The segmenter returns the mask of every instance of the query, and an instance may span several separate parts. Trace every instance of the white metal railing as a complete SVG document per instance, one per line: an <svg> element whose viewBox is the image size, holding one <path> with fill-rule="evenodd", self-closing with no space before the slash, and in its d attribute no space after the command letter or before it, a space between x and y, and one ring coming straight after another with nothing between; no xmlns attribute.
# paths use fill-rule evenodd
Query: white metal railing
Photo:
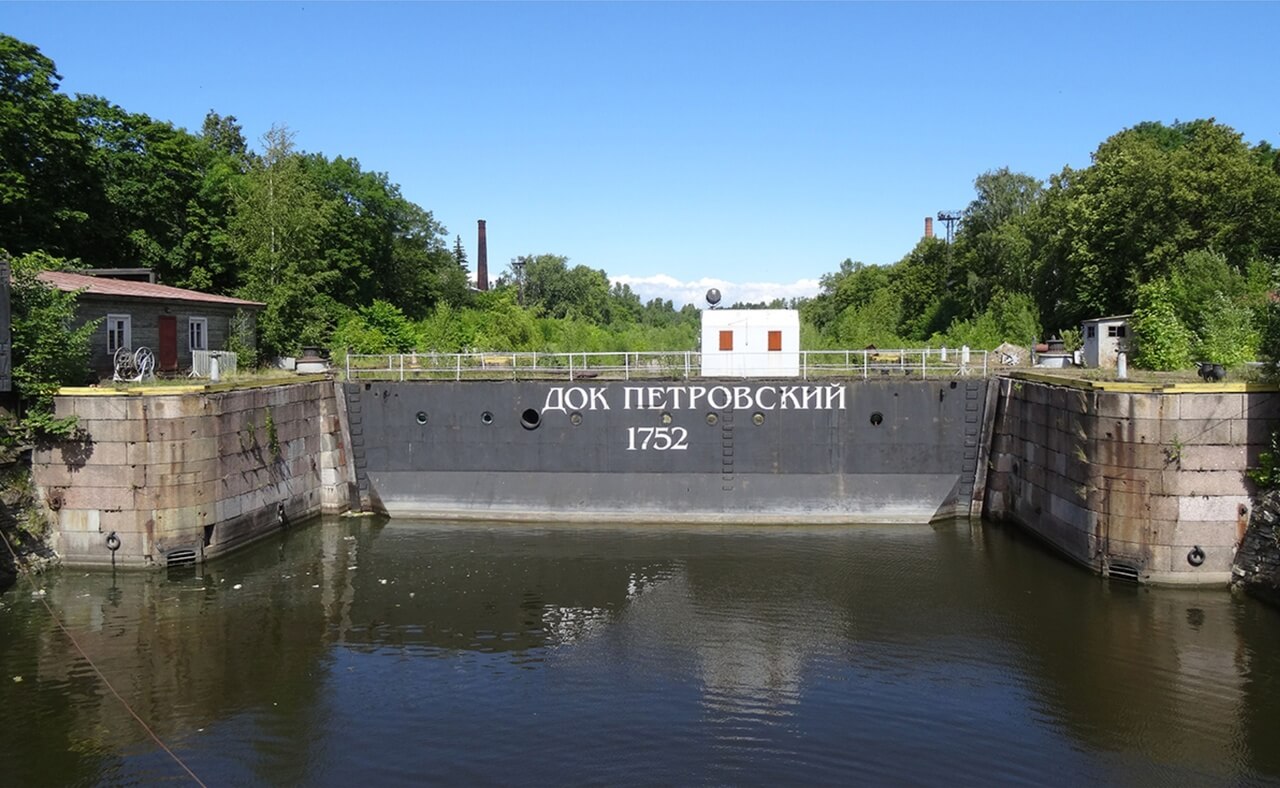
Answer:
<svg viewBox="0 0 1280 788"><path fill-rule="evenodd" d="M440 354L431 353L348 355L344 363L346 380L462 380L466 379L557 380L603 379L614 380L649 379L688 379L700 377L761 377L782 378L859 377L866 379L896 375L933 378L956 376L987 376L990 365L989 352L965 349L917 348L889 350L826 350L761 353L732 352L733 366L726 370L724 356L718 353L704 375L702 354L697 351L555 353L509 352Z"/></svg>
<svg viewBox="0 0 1280 788"><path fill-rule="evenodd" d="M219 363L219 372L220 376L236 374L237 368L237 354L230 351L223 351L193 350L190 377L207 378L211 375L211 357L217 356Z"/></svg>

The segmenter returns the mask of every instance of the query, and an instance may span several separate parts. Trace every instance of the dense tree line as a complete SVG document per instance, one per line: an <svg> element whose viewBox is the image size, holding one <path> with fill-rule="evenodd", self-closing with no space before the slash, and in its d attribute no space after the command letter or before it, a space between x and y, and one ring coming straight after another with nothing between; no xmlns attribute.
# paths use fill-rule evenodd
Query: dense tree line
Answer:
<svg viewBox="0 0 1280 788"><path fill-rule="evenodd" d="M363 171L357 159L298 151L288 128L275 126L263 136L259 151L249 146L235 117L210 111L198 134L122 108L101 97L63 94L54 63L33 46L0 34L0 246L15 255L39 252L84 268L147 267L165 284L246 298L267 304L259 320L259 342L266 357L296 352L302 345L351 345L363 349L639 349L659 341L693 342L692 313L676 313L669 302L644 305L625 287L611 288L605 274L548 254L517 259L521 277L509 277L491 294L474 294L468 286L466 253L459 236L449 245L445 228L426 210L404 198L386 174ZM660 331L675 321L683 330L669 336Z"/></svg>
<svg viewBox="0 0 1280 788"><path fill-rule="evenodd" d="M233 116L211 112L195 133L93 96L63 94L55 65L35 47L0 34L0 246L17 257L35 254L85 268L149 266L163 283L262 301L258 340L265 358L315 344L359 352L497 350L561 351L691 349L698 343L698 309L661 300L644 302L625 285L612 285L606 273L552 253L517 257L487 293L468 288L466 250L427 210L407 200L386 174L364 171L356 158L300 151L287 127L273 127L252 147ZM1267 337L1280 335L1265 318L1274 309L1273 268L1280 256L1280 157L1268 143L1247 144L1239 133L1212 120L1140 124L1104 140L1085 169L1065 168L1045 181L1003 168L980 174L953 243L926 237L895 264L873 265L847 260L821 280L821 293L803 302L738 304L742 307L801 307L803 347L910 346L925 343L989 347L1075 331L1081 318L1135 312L1139 362L1158 368L1180 367L1197 357L1231 362L1253 357Z"/></svg>
<svg viewBox="0 0 1280 788"><path fill-rule="evenodd" d="M822 292L801 310L828 344L846 346L945 343L988 347L1005 340L1024 344L1037 337L1074 332L1083 318L1135 313L1138 362L1155 369L1187 366L1193 357L1233 363L1255 357L1267 328L1275 266L1280 257L1280 157L1266 141L1250 147L1239 133L1210 119L1171 124L1142 123L1102 142L1085 169L1066 168L1046 182L1004 168L985 173L975 180L976 197L965 210L953 244L925 238L897 264L881 267L847 261L822 280Z"/></svg>

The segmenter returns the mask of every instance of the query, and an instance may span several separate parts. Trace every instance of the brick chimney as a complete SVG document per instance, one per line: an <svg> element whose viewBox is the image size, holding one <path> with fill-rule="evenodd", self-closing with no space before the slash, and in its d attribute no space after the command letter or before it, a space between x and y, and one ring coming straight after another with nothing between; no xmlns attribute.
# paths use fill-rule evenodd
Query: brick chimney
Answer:
<svg viewBox="0 0 1280 788"><path fill-rule="evenodd" d="M477 278L477 289L483 291L487 291L489 287L487 267L487 253L486 224L485 220L481 219L478 222L478 244L476 274Z"/></svg>
<svg viewBox="0 0 1280 788"><path fill-rule="evenodd" d="M927 215L924 220L924 238L934 238L933 227L933 217Z"/></svg>

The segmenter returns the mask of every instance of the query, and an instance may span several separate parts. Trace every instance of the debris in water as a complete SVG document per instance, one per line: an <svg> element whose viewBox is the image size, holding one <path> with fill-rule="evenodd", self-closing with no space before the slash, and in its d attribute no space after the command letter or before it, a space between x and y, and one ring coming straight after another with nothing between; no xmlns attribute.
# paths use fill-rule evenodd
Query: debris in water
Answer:
<svg viewBox="0 0 1280 788"><path fill-rule="evenodd" d="M13 679L12 679L14 683L20 683L24 680L22 676L13 676Z"/></svg>
<svg viewBox="0 0 1280 788"><path fill-rule="evenodd" d="M45 589L39 589L32 592L32 598L43 598L46 594Z"/></svg>
<svg viewBox="0 0 1280 788"><path fill-rule="evenodd" d="M242 588L242 584L238 583L233 586L233 590L238 590Z"/></svg>
<svg viewBox="0 0 1280 788"><path fill-rule="evenodd" d="M388 580L384 578L380 578L378 582L383 585L386 585L388 582Z"/></svg>

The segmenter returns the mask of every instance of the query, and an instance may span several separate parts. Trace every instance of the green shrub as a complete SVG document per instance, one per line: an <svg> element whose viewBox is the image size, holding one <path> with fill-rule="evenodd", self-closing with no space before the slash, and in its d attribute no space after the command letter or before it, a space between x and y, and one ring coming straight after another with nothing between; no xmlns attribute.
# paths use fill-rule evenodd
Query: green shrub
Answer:
<svg viewBox="0 0 1280 788"><path fill-rule="evenodd" d="M1197 359L1230 366L1254 360L1257 356L1259 340L1259 335L1253 324L1253 312L1239 303L1233 303L1223 292L1214 292L1200 312L1201 327L1196 348Z"/></svg>
<svg viewBox="0 0 1280 788"><path fill-rule="evenodd" d="M1133 355L1134 366L1146 369L1168 371L1189 367L1192 363L1191 351L1195 337L1178 316L1173 303L1170 286L1166 280L1158 279L1140 286L1138 290L1138 305L1131 322L1136 346Z"/></svg>

